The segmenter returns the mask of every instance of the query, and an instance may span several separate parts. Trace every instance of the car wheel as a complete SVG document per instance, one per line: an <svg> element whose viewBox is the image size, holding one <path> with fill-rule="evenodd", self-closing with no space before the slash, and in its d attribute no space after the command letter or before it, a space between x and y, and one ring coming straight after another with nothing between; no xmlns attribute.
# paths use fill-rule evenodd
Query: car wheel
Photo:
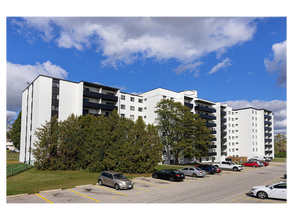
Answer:
<svg viewBox="0 0 293 220"><path fill-rule="evenodd" d="M172 182L175 180L174 177L170 177L169 180Z"/></svg>
<svg viewBox="0 0 293 220"><path fill-rule="evenodd" d="M234 166L233 171L238 171L238 169L239 168L235 167Z"/></svg>
<svg viewBox="0 0 293 220"><path fill-rule="evenodd" d="M98 180L99 187L100 186L104 185L103 184L102 180Z"/></svg>
<svg viewBox="0 0 293 220"><path fill-rule="evenodd" d="M115 184L115 189L117 190L121 189L120 188L118 184Z"/></svg>
<svg viewBox="0 0 293 220"><path fill-rule="evenodd" d="M252 166L255 168L255 165Z"/></svg>
<svg viewBox="0 0 293 220"><path fill-rule="evenodd" d="M192 176L194 177L198 177L197 176L194 172Z"/></svg>
<svg viewBox="0 0 293 220"><path fill-rule="evenodd" d="M158 177L156 173L155 175L154 173L153 178L157 179Z"/></svg>
<svg viewBox="0 0 293 220"><path fill-rule="evenodd" d="M266 199L268 196L266 192L262 191L261 191L257 193L257 197L261 199Z"/></svg>

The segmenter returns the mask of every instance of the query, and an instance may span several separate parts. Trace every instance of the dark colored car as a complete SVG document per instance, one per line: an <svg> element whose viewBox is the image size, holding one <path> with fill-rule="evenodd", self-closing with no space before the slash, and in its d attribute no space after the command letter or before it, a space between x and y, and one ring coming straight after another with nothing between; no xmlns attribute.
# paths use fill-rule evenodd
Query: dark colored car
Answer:
<svg viewBox="0 0 293 220"><path fill-rule="evenodd" d="M204 170L209 174L213 174L217 172L217 168L215 166L207 164L202 164L200 165L196 165L196 167L198 167L202 169L203 170Z"/></svg>
<svg viewBox="0 0 293 220"><path fill-rule="evenodd" d="M177 170L173 169L163 169L165 170L158 171L152 174L152 177L155 178L164 179L172 181L176 181L174 180L180 181L184 179L185 179L185 177L184 173L181 172Z"/></svg>

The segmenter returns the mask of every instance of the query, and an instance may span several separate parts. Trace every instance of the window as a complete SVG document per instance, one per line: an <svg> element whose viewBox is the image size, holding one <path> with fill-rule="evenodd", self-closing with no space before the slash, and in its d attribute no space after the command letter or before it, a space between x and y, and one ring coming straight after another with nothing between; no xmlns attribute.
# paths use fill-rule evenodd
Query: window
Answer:
<svg viewBox="0 0 293 220"><path fill-rule="evenodd" d="M143 110L143 108L139 107L138 110L140 112L144 111Z"/></svg>
<svg viewBox="0 0 293 220"><path fill-rule="evenodd" d="M121 107L121 109L125 109L125 105L122 104Z"/></svg>
<svg viewBox="0 0 293 220"><path fill-rule="evenodd" d="M134 106L130 106L130 110L133 111L135 110L135 107Z"/></svg>
<svg viewBox="0 0 293 220"><path fill-rule="evenodd" d="M134 120L134 115L130 115L130 119L133 120Z"/></svg>
<svg viewBox="0 0 293 220"><path fill-rule="evenodd" d="M121 114L121 117L125 117L125 114Z"/></svg>
<svg viewBox="0 0 293 220"><path fill-rule="evenodd" d="M138 99L139 104L140 103L143 103L143 99Z"/></svg>
<svg viewBox="0 0 293 220"><path fill-rule="evenodd" d="M130 101L134 102L135 101L134 97L130 97Z"/></svg>
<svg viewBox="0 0 293 220"><path fill-rule="evenodd" d="M166 99L168 97L164 96L163 95L163 99Z"/></svg>
<svg viewBox="0 0 293 220"><path fill-rule="evenodd" d="M125 100L125 95L121 95L121 100Z"/></svg>

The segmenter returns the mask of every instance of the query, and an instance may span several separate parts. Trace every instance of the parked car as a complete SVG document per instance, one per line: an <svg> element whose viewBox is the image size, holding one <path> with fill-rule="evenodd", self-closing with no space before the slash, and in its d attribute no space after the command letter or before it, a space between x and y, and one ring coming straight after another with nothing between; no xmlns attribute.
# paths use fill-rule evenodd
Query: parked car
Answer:
<svg viewBox="0 0 293 220"><path fill-rule="evenodd" d="M100 186L105 185L112 187L113 187L117 190L122 189L132 189L134 185L134 183L123 175L124 174L114 171L103 171L100 175L98 179L98 183Z"/></svg>
<svg viewBox="0 0 293 220"><path fill-rule="evenodd" d="M267 162L261 162L265 165L263 166L268 166L270 164Z"/></svg>
<svg viewBox="0 0 293 220"><path fill-rule="evenodd" d="M261 199L271 198L282 199L287 199L287 182L280 182L275 184L263 186L256 186L251 188L250 193L253 196L255 196Z"/></svg>
<svg viewBox="0 0 293 220"><path fill-rule="evenodd" d="M253 161L250 161L243 163L242 166L253 167L259 167L259 164L257 162Z"/></svg>
<svg viewBox="0 0 293 220"><path fill-rule="evenodd" d="M255 161L259 164L259 167L263 167L264 166L263 162L259 161Z"/></svg>
<svg viewBox="0 0 293 220"><path fill-rule="evenodd" d="M260 155L256 155L258 156L254 156L253 159L258 159L256 160L261 161L270 162L271 160L269 157Z"/></svg>
<svg viewBox="0 0 293 220"><path fill-rule="evenodd" d="M217 172L217 170L215 166L207 164L200 164L202 165L197 165L195 166L204 170L209 174L213 174Z"/></svg>
<svg viewBox="0 0 293 220"><path fill-rule="evenodd" d="M241 171L243 169L241 165L237 165L233 163L231 162L233 161L222 161L219 163L215 163L211 164L214 165L216 167L220 167L221 169L230 170L237 171Z"/></svg>
<svg viewBox="0 0 293 220"><path fill-rule="evenodd" d="M206 175L206 171L201 169L202 168L194 167L187 167L185 168L184 168L180 170L179 171L185 174L185 176L201 177L205 177Z"/></svg>
<svg viewBox="0 0 293 220"><path fill-rule="evenodd" d="M223 172L222 171L222 169L216 166L215 166L217 170L216 174L217 173Z"/></svg>
<svg viewBox="0 0 293 220"><path fill-rule="evenodd" d="M167 179L165 180L176 181L174 180L180 181L184 179L185 179L185 177L184 173L181 172L177 170L173 169L163 169L165 170L158 171L152 174L152 178Z"/></svg>
<svg viewBox="0 0 293 220"><path fill-rule="evenodd" d="M11 153L19 153L21 152L17 149L13 149L12 151L11 149Z"/></svg>

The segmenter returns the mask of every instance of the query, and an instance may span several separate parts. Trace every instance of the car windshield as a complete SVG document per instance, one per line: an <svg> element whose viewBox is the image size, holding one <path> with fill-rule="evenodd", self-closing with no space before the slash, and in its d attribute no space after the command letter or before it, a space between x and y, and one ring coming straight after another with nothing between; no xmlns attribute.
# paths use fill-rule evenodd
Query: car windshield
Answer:
<svg viewBox="0 0 293 220"><path fill-rule="evenodd" d="M125 179L126 177L122 174L114 174L114 179Z"/></svg>
<svg viewBox="0 0 293 220"><path fill-rule="evenodd" d="M172 170L174 173L179 174L180 174L180 171L176 170Z"/></svg>

